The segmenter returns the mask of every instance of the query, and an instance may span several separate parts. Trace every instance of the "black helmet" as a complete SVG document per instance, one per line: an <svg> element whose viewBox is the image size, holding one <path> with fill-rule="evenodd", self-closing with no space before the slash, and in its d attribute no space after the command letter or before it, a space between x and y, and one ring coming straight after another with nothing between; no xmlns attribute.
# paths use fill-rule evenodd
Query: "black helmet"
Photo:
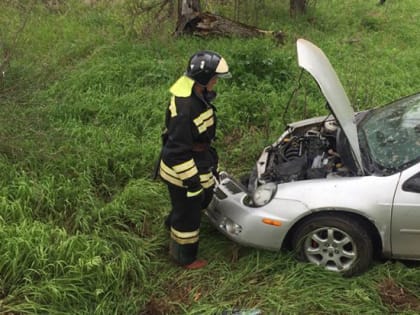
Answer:
<svg viewBox="0 0 420 315"><path fill-rule="evenodd" d="M185 75L189 77L203 86L207 85L210 80L215 76L222 77L231 77L228 65L224 58L217 53L210 51L200 51L191 56L188 65Z"/></svg>

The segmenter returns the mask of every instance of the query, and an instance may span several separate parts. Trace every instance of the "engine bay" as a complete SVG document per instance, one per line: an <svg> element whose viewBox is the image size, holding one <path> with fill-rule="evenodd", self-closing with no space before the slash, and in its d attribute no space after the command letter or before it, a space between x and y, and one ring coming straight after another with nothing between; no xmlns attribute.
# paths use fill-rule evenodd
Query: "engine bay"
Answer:
<svg viewBox="0 0 420 315"><path fill-rule="evenodd" d="M343 160L338 152L337 148L342 138L339 134L342 134L341 130L335 120L327 120L320 123L293 129L276 144L266 149L268 153L265 170L259 177L260 182L270 182L283 183L300 180L321 178L325 178L330 174L342 176L352 176L351 170L343 164ZM341 148L347 143L341 144Z"/></svg>

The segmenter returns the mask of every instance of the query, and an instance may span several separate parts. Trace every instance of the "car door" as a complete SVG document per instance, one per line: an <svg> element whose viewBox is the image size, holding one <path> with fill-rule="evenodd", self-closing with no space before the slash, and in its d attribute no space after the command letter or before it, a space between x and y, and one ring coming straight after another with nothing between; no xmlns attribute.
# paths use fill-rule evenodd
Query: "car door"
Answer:
<svg viewBox="0 0 420 315"><path fill-rule="evenodd" d="M420 173L420 162L418 164L407 169L401 173L400 180L395 193L392 215L391 239L392 249L392 256L400 258L409 258L420 259Z"/></svg>

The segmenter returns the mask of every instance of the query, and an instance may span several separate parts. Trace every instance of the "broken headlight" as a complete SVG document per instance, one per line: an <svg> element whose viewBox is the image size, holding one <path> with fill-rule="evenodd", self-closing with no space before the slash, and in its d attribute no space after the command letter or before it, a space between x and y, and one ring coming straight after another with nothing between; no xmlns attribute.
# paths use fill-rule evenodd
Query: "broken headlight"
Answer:
<svg viewBox="0 0 420 315"><path fill-rule="evenodd" d="M277 184L273 183L268 183L257 187L252 197L253 204L256 206L263 206L270 202L271 200L274 196L276 192L277 188Z"/></svg>

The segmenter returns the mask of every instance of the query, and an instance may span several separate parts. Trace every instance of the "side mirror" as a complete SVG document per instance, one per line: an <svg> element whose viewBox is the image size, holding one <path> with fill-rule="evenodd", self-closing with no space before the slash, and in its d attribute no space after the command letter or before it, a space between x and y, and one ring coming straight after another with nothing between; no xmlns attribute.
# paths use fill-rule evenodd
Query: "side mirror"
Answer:
<svg viewBox="0 0 420 315"><path fill-rule="evenodd" d="M402 186L402 189L405 191L411 192L420 193L420 173L418 173L412 177L404 182Z"/></svg>

